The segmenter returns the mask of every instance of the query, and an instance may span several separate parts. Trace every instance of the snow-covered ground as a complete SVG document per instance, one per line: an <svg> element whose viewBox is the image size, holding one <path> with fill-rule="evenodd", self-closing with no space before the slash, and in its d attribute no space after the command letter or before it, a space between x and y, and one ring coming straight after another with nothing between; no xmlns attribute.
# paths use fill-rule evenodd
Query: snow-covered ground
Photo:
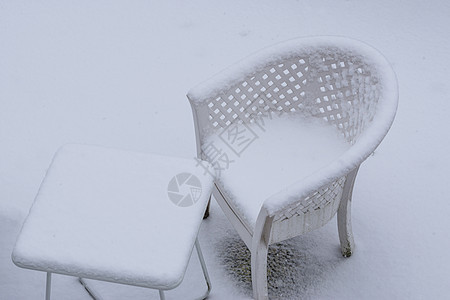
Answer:
<svg viewBox="0 0 450 300"><path fill-rule="evenodd" d="M354 191L353 224L357 247L354 256L346 260L340 256L336 225L333 221L323 228L278 246L274 249L290 260L287 270L279 271L279 258L272 257L271 293L274 298L351 299L445 299L450 293L450 245L449 230L450 198L447 193L450 145L449 127L450 85L448 80L450 44L447 40L450 32L450 3L446 1L399 0L359 1L210 1L206 0L178 1L0 1L0 299L44 299L45 274L16 268L11 262L10 255L18 232L54 153L62 144L83 143L190 157L196 153L191 111L184 94L194 85L234 62L263 47L294 37L316 35L344 35L365 41L384 53L397 73L400 90L399 110L391 131L376 152L361 168ZM203 224L200 235L213 284L211 299L249 299L251 292L248 270L248 253L217 205L213 204L210 218ZM53 284L54 299L89 299L88 295L73 277L55 276ZM157 296L157 292L96 282L106 299L140 299ZM185 282L176 293L185 297L195 294L194 286L203 281L194 258Z"/></svg>

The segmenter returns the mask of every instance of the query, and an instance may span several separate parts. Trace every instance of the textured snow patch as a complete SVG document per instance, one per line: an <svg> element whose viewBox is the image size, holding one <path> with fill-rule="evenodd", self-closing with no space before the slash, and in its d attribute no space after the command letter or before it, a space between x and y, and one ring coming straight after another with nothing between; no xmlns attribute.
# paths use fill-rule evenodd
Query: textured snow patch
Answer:
<svg viewBox="0 0 450 300"><path fill-rule="evenodd" d="M267 264L268 286L270 299L298 299L300 290L302 296L307 296L322 283L326 273L342 261L341 257L324 256L314 238L309 235L304 236L271 245L269 249ZM214 245L219 259L225 271L226 276L248 297L252 297L251 266L251 254L245 244L237 235L224 237Z"/></svg>

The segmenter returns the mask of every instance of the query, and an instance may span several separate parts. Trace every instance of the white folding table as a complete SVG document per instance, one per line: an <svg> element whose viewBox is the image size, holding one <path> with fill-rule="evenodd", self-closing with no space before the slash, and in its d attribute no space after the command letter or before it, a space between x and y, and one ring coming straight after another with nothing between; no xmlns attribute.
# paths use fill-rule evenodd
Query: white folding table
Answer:
<svg viewBox="0 0 450 300"><path fill-rule="evenodd" d="M164 300L164 291L177 287L183 279L194 245L197 251L207 285L207 290L202 299L208 296L211 286L197 236L213 185L213 178L206 168L208 163L194 159L178 158L91 146L69 145L62 148L57 152L41 186L14 248L12 258L15 264L20 267L47 272L46 299L50 299L52 273L64 274L83 278L94 279L155 289L159 290L160 298ZM95 291L89 291L94 298Z"/></svg>

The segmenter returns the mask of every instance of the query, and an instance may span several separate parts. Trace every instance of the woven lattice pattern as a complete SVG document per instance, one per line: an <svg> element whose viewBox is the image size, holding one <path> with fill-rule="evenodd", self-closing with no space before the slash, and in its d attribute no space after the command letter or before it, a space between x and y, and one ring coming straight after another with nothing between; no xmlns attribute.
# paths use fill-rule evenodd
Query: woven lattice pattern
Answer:
<svg viewBox="0 0 450 300"><path fill-rule="evenodd" d="M305 198L301 201L295 202L294 205L285 209L279 214L274 217L274 222L281 221L288 219L294 216L304 214L318 210L336 200L340 200L341 198L346 177L344 176L326 186L321 188Z"/></svg>
<svg viewBox="0 0 450 300"><path fill-rule="evenodd" d="M328 49L325 51L296 58L269 66L247 78L226 91L204 103L208 108L208 123L204 133L211 132L228 126L234 122L254 122L260 117L271 112L304 114L320 118L338 128L348 142L354 143L360 133L373 118L379 94L378 81L376 77L371 74L369 66L365 65L360 58L348 55L336 49Z"/></svg>

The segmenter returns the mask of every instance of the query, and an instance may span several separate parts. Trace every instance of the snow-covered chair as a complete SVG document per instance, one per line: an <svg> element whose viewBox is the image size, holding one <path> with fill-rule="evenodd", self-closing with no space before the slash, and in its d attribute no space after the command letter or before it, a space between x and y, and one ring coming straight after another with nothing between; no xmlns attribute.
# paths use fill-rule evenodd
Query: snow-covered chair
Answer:
<svg viewBox="0 0 450 300"><path fill-rule="evenodd" d="M254 299L268 299L267 276L267 257L269 245L294 237L325 225L336 213L342 254L347 257L352 254L354 247L350 216L350 206L354 182L360 164L375 150L390 128L397 109L398 93L396 77L390 65L380 53L362 42L340 37L317 37L296 39L270 47L249 57L194 88L187 94L193 110L198 157L211 162L217 171L213 194L220 206L251 252L251 269ZM323 161L318 157L298 157L304 148L313 147L313 155L322 148L333 153L335 145L327 143L328 137L317 142L301 132L302 128L274 127L283 135L283 130L293 135L287 144L272 149L271 142L278 143L276 134L264 135L265 126L276 119L286 119L289 125L293 118L335 131L341 141L348 147L337 146L336 155ZM285 169L291 169L286 178L271 185ZM264 166L269 162L274 166L279 160L282 168L273 170ZM264 140L264 148L258 148L257 139ZM279 154L288 145L290 152ZM297 177L289 177L297 171L302 174ZM306 174L302 165L308 165ZM311 167L310 160L316 161Z"/></svg>

